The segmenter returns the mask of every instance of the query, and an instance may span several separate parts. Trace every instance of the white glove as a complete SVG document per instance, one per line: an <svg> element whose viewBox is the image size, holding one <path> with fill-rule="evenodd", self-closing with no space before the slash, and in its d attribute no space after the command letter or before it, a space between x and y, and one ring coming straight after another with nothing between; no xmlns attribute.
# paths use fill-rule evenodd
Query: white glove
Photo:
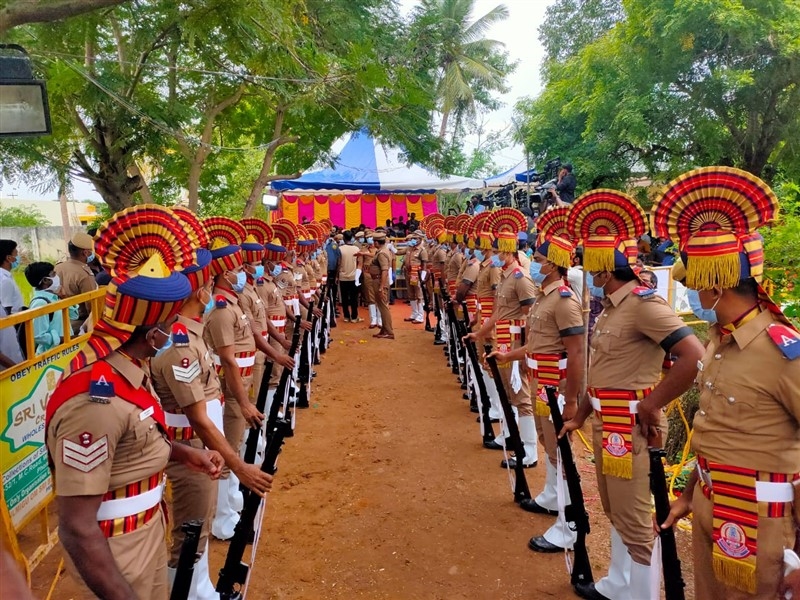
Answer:
<svg viewBox="0 0 800 600"><path fill-rule="evenodd" d="M420 274L420 280L423 282L425 282L427 274L427 271L420 271L419 276Z"/></svg>
<svg viewBox="0 0 800 600"><path fill-rule="evenodd" d="M519 368L519 361L514 361L512 367L512 371L510 381L511 386L514 393L518 393L520 391L522 384Z"/></svg>
<svg viewBox="0 0 800 600"><path fill-rule="evenodd" d="M357 287L361 285L361 281L360 281L362 273L362 269L356 269L355 283Z"/></svg>
<svg viewBox="0 0 800 600"><path fill-rule="evenodd" d="M800 557L791 549L784 549L783 559L784 567L784 577L788 576L792 572L800 568ZM791 590L787 590L784 595L785 600L792 600L793 595Z"/></svg>

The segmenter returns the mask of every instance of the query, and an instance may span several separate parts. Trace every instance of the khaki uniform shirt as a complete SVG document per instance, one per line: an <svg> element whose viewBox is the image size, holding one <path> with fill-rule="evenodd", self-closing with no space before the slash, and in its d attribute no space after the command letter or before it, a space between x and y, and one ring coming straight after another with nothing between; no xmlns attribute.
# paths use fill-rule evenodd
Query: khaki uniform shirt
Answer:
<svg viewBox="0 0 800 600"><path fill-rule="evenodd" d="M265 306L268 319L277 318L283 320L285 328L287 320L286 310L280 289L274 280L269 276L265 276L260 283L256 285L256 290ZM270 387L277 385L280 377L281 368L274 364L269 383ZM274 338L270 336L269 341L270 345L277 351L283 354L287 353L286 349ZM284 336L286 332L284 328Z"/></svg>
<svg viewBox="0 0 800 600"><path fill-rule="evenodd" d="M563 281L559 280L549 284L538 293L534 303L529 312L527 326L529 334L527 340L527 353L554 354L565 351L562 337L583 334L584 327L580 301L572 290L563 285Z"/></svg>
<svg viewBox="0 0 800 600"><path fill-rule="evenodd" d="M215 351L219 348L230 346L234 346L234 353L255 352L256 348L249 319L240 306L238 297L234 292L215 287L213 294L215 306L206 317L205 326L203 337L209 347ZM223 307L218 304L220 298L224 303Z"/></svg>
<svg viewBox="0 0 800 600"><path fill-rule="evenodd" d="M317 278L317 274L313 264L311 261L306 261L303 266L305 270L308 283L308 288L304 288L313 291L316 289Z"/></svg>
<svg viewBox="0 0 800 600"><path fill-rule="evenodd" d="M185 326L190 340L186 346L175 342L165 351L151 360L151 372L153 380L153 386L165 411L169 413L182 413L185 407L198 403L221 399L221 389L211 353L203 338L204 324L180 314L176 322Z"/></svg>
<svg viewBox="0 0 800 600"><path fill-rule="evenodd" d="M695 416L692 450L710 461L766 472L791 474L800 472L800 440L798 423L800 419L800 359L787 360L767 332L768 327L776 321L770 311L764 311L729 335L721 336L718 327L714 326L709 329L709 343L700 365L696 381L700 391L699 409Z"/></svg>
<svg viewBox="0 0 800 600"><path fill-rule="evenodd" d="M589 386L602 389L641 390L655 385L660 377L665 353L676 343L692 332L661 297L654 293L641 296L633 291L639 285L636 280L628 283L602 300L604 309L597 320L590 344L590 355Z"/></svg>
<svg viewBox="0 0 800 600"><path fill-rule="evenodd" d="M294 279L299 293L307 293L311 288L309 274L306 269L305 264L298 260L297 262L293 267Z"/></svg>
<svg viewBox="0 0 800 600"><path fill-rule="evenodd" d="M447 261L445 267L445 275L447 280L450 281L457 280L458 274L461 266L465 259L463 253L457 249L452 252Z"/></svg>
<svg viewBox="0 0 800 600"><path fill-rule="evenodd" d="M47 430L47 448L52 460L56 494L60 496L97 496L143 480L165 469L171 452L170 444L152 416L143 416L144 410L118 396L109 397L102 402L94 401L87 390L64 403L53 416ZM147 386L148 373L116 351L104 359L118 374L136 388Z"/></svg>
<svg viewBox="0 0 800 600"><path fill-rule="evenodd" d="M249 321L255 325L256 331L265 335L267 331L267 313L266 306L252 283L248 280L242 292L238 295L239 305Z"/></svg>
<svg viewBox="0 0 800 600"><path fill-rule="evenodd" d="M385 246L376 252L370 264L370 274L372 278L380 280L383 271L389 271L391 264L391 253Z"/></svg>
<svg viewBox="0 0 800 600"><path fill-rule="evenodd" d="M500 282L501 276L501 269L492 266L491 258L487 258L479 264L480 268L477 280L477 294L479 298L494 296L496 289Z"/></svg>
<svg viewBox="0 0 800 600"><path fill-rule="evenodd" d="M85 262L71 258L54 266L55 273L60 277L61 287L59 294L62 298L67 298L95 290L98 288L93 272ZM89 303L81 303L79 306L79 320L85 320L88 316L90 311L90 307Z"/></svg>
<svg viewBox="0 0 800 600"><path fill-rule="evenodd" d="M294 272L283 263L283 270L274 280L281 293L284 302L287 318L291 318L294 314L291 297L298 294L297 283L294 279Z"/></svg>
<svg viewBox="0 0 800 600"><path fill-rule="evenodd" d="M459 283L466 283L470 286L467 292L467 295L472 295L477 293L477 282L480 271L481 264L477 258L472 258L468 261L464 261L463 266L464 266L463 271L458 280Z"/></svg>
<svg viewBox="0 0 800 600"><path fill-rule="evenodd" d="M520 266L513 264L500 270L501 274L500 282L496 292L495 313L498 321L513 320L523 320L525 316L521 309L522 306L531 305L535 301L536 289L530 277L526 277Z"/></svg>

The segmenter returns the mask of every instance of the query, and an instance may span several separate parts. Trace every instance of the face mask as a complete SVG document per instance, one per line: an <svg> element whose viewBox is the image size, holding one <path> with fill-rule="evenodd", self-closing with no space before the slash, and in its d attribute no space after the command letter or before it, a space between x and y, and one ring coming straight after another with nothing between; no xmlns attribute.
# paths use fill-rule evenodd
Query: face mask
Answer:
<svg viewBox="0 0 800 600"><path fill-rule="evenodd" d="M14 269L18 267L20 262L20 259L18 255L17 257L15 257L11 264L11 269Z"/></svg>
<svg viewBox="0 0 800 600"><path fill-rule="evenodd" d="M595 286L590 280L588 283L591 296L597 298L603 298L605 294L604 293L604 288Z"/></svg>
<svg viewBox="0 0 800 600"><path fill-rule="evenodd" d="M372 244L374 240L373 239L372 237L368 237L370 238L366 238L368 239L366 240L368 244Z"/></svg>
<svg viewBox="0 0 800 600"><path fill-rule="evenodd" d="M474 251L474 255L476 259L480 262L483 262L484 258L483 252L481 250L475 249Z"/></svg>
<svg viewBox="0 0 800 600"><path fill-rule="evenodd" d="M255 268L254 278L257 279L263 278L264 274L264 269L263 265L257 265Z"/></svg>
<svg viewBox="0 0 800 600"><path fill-rule="evenodd" d="M92 252L87 258L87 264L92 262L94 260L95 256L94 252Z"/></svg>
<svg viewBox="0 0 800 600"><path fill-rule="evenodd" d="M408 243L409 246L414 247L417 245L417 241L412 239Z"/></svg>
<svg viewBox="0 0 800 600"><path fill-rule="evenodd" d="M504 263L500 256L495 254L496 255L492 255L491 259L491 263L493 267L502 268L504 265Z"/></svg>
<svg viewBox="0 0 800 600"><path fill-rule="evenodd" d="M530 275L532 279L536 284L541 285L544 281L547 276L541 272L541 264L536 262L532 262L530 266Z"/></svg>
<svg viewBox="0 0 800 600"><path fill-rule="evenodd" d="M533 254L533 250L531 248L527 248L525 252L526 257L531 258Z"/></svg>
<svg viewBox="0 0 800 600"><path fill-rule="evenodd" d="M57 293L60 288L60 279L58 275L55 275L50 278L51 280L51 285L47 288L45 290L53 293Z"/></svg>
<svg viewBox="0 0 800 600"><path fill-rule="evenodd" d="M172 346L172 340L171 336L169 337L168 337L166 341L162 347L158 349L156 349L156 356L158 356L164 353L168 348Z"/></svg>
<svg viewBox="0 0 800 600"><path fill-rule="evenodd" d="M208 303L205 306L204 310L204 314L205 314L209 313L214 307L214 305L213 294L209 299Z"/></svg>
<svg viewBox="0 0 800 600"><path fill-rule="evenodd" d="M244 271L240 271L236 273L237 281L236 283L232 285L233 290L238 293L242 292L246 283L246 274Z"/></svg>
<svg viewBox="0 0 800 600"><path fill-rule="evenodd" d="M277 277L281 274L282 270L281 266L277 263L273 268L271 272L272 277Z"/></svg>

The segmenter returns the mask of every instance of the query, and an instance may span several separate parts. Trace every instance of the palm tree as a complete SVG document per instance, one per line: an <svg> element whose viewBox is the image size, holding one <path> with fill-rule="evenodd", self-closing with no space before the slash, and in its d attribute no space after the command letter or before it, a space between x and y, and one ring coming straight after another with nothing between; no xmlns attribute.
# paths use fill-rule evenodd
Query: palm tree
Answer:
<svg viewBox="0 0 800 600"><path fill-rule="evenodd" d="M509 16L509 11L502 3L470 24L475 0L428 0L423 3L423 11L434 14L439 30L440 46L437 63L436 92L442 117L439 135L443 140L446 134L449 119L453 113L460 115L475 113L475 88L503 91L506 72L493 64L492 57L500 53L504 44L484 37L491 26Z"/></svg>

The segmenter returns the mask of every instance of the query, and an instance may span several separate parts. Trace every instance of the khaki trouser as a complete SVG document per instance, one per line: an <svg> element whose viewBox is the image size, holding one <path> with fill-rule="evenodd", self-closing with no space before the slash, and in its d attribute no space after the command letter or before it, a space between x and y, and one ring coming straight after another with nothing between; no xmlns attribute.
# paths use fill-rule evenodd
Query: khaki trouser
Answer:
<svg viewBox="0 0 800 600"><path fill-rule="evenodd" d="M253 370L251 391L249 396L253 404L255 404L259 393L265 367L266 356L262 351L257 351L255 357L255 362Z"/></svg>
<svg viewBox="0 0 800 600"><path fill-rule="evenodd" d="M534 416L536 427L538 440L542 445L552 466L557 467L557 439L554 425L549 417L540 416L535 414ZM538 387L538 383L536 379L532 379L530 383L531 391L531 399L534 405L537 401L535 395ZM541 393L546 394L545 389ZM563 388L564 380L561 383ZM558 394L559 390L555 392Z"/></svg>
<svg viewBox="0 0 800 600"><path fill-rule="evenodd" d="M217 483L205 474L196 472L191 470L183 464L172 461L167 464L166 472L171 485L172 502L170 508L170 520L172 528L172 539L169 560L169 567L176 568L185 534L180 529L184 522L203 519L203 525L198 545L198 549L202 550L206 544L212 520L215 513L218 487ZM204 445L200 439L193 439L188 441L173 443L183 443L195 448L203 449Z"/></svg>
<svg viewBox="0 0 800 600"><path fill-rule="evenodd" d="M502 363L498 361L498 368L504 389L511 405L517 408L518 417L534 416L527 370L524 360L518 361L518 367L522 384L519 392L514 392L511 384L512 370L513 362ZM511 345L512 350L520 347L522 341L514 338Z"/></svg>
<svg viewBox="0 0 800 600"><path fill-rule="evenodd" d="M756 571L757 581L757 594L752 595L729 586L715 578L712 565L713 530L712 521L713 503L703 495L701 484L698 482L693 495L693 510L692 543L694 564L695 598L707 600L775 600L778 596L778 586L783 576L783 548L794 548L795 538L794 520L791 514L781 518L758 517L758 546Z"/></svg>
<svg viewBox="0 0 800 600"><path fill-rule="evenodd" d="M382 324L382 328L383 332L390 335L394 335L391 315L388 303L389 291L388 285L385 289L385 294L380 294L381 285L381 281L380 277L375 277L372 279L373 289L373 296L377 305L377 308L380 313Z"/></svg>
<svg viewBox="0 0 800 600"><path fill-rule="evenodd" d="M633 478L627 479L603 474L602 427L602 420L595 414L593 424L593 444L598 490L604 511L625 544L634 562L644 565L650 565L654 537L649 476L650 471L648 445L638 426L633 427L632 449ZM661 428L666 432L668 428L666 417L662 415Z"/></svg>
<svg viewBox="0 0 800 600"><path fill-rule="evenodd" d="M222 393L225 400L223 415L223 427L225 438L234 450L238 453L243 442L246 423L238 403L233 394L228 386L226 377L220 377ZM252 376L242 377L245 393L249 394L252 382ZM226 479L231 471L227 465L223 468L221 478Z"/></svg>
<svg viewBox="0 0 800 600"><path fill-rule="evenodd" d="M168 600L167 561L167 550L165 542L166 528L163 512L159 511L148 523L133 532L109 538L108 544L115 561L124 579L130 584L137 598L157 600ZM73 597L77 600L97 598L84 583L67 552L63 551L67 571L80 589ZM90 556L83 559L91 561Z"/></svg>
<svg viewBox="0 0 800 600"><path fill-rule="evenodd" d="M365 270L363 274L362 291L363 289L363 297L365 304L369 305L372 304L376 304L377 301L373 287L373 279L367 271Z"/></svg>

